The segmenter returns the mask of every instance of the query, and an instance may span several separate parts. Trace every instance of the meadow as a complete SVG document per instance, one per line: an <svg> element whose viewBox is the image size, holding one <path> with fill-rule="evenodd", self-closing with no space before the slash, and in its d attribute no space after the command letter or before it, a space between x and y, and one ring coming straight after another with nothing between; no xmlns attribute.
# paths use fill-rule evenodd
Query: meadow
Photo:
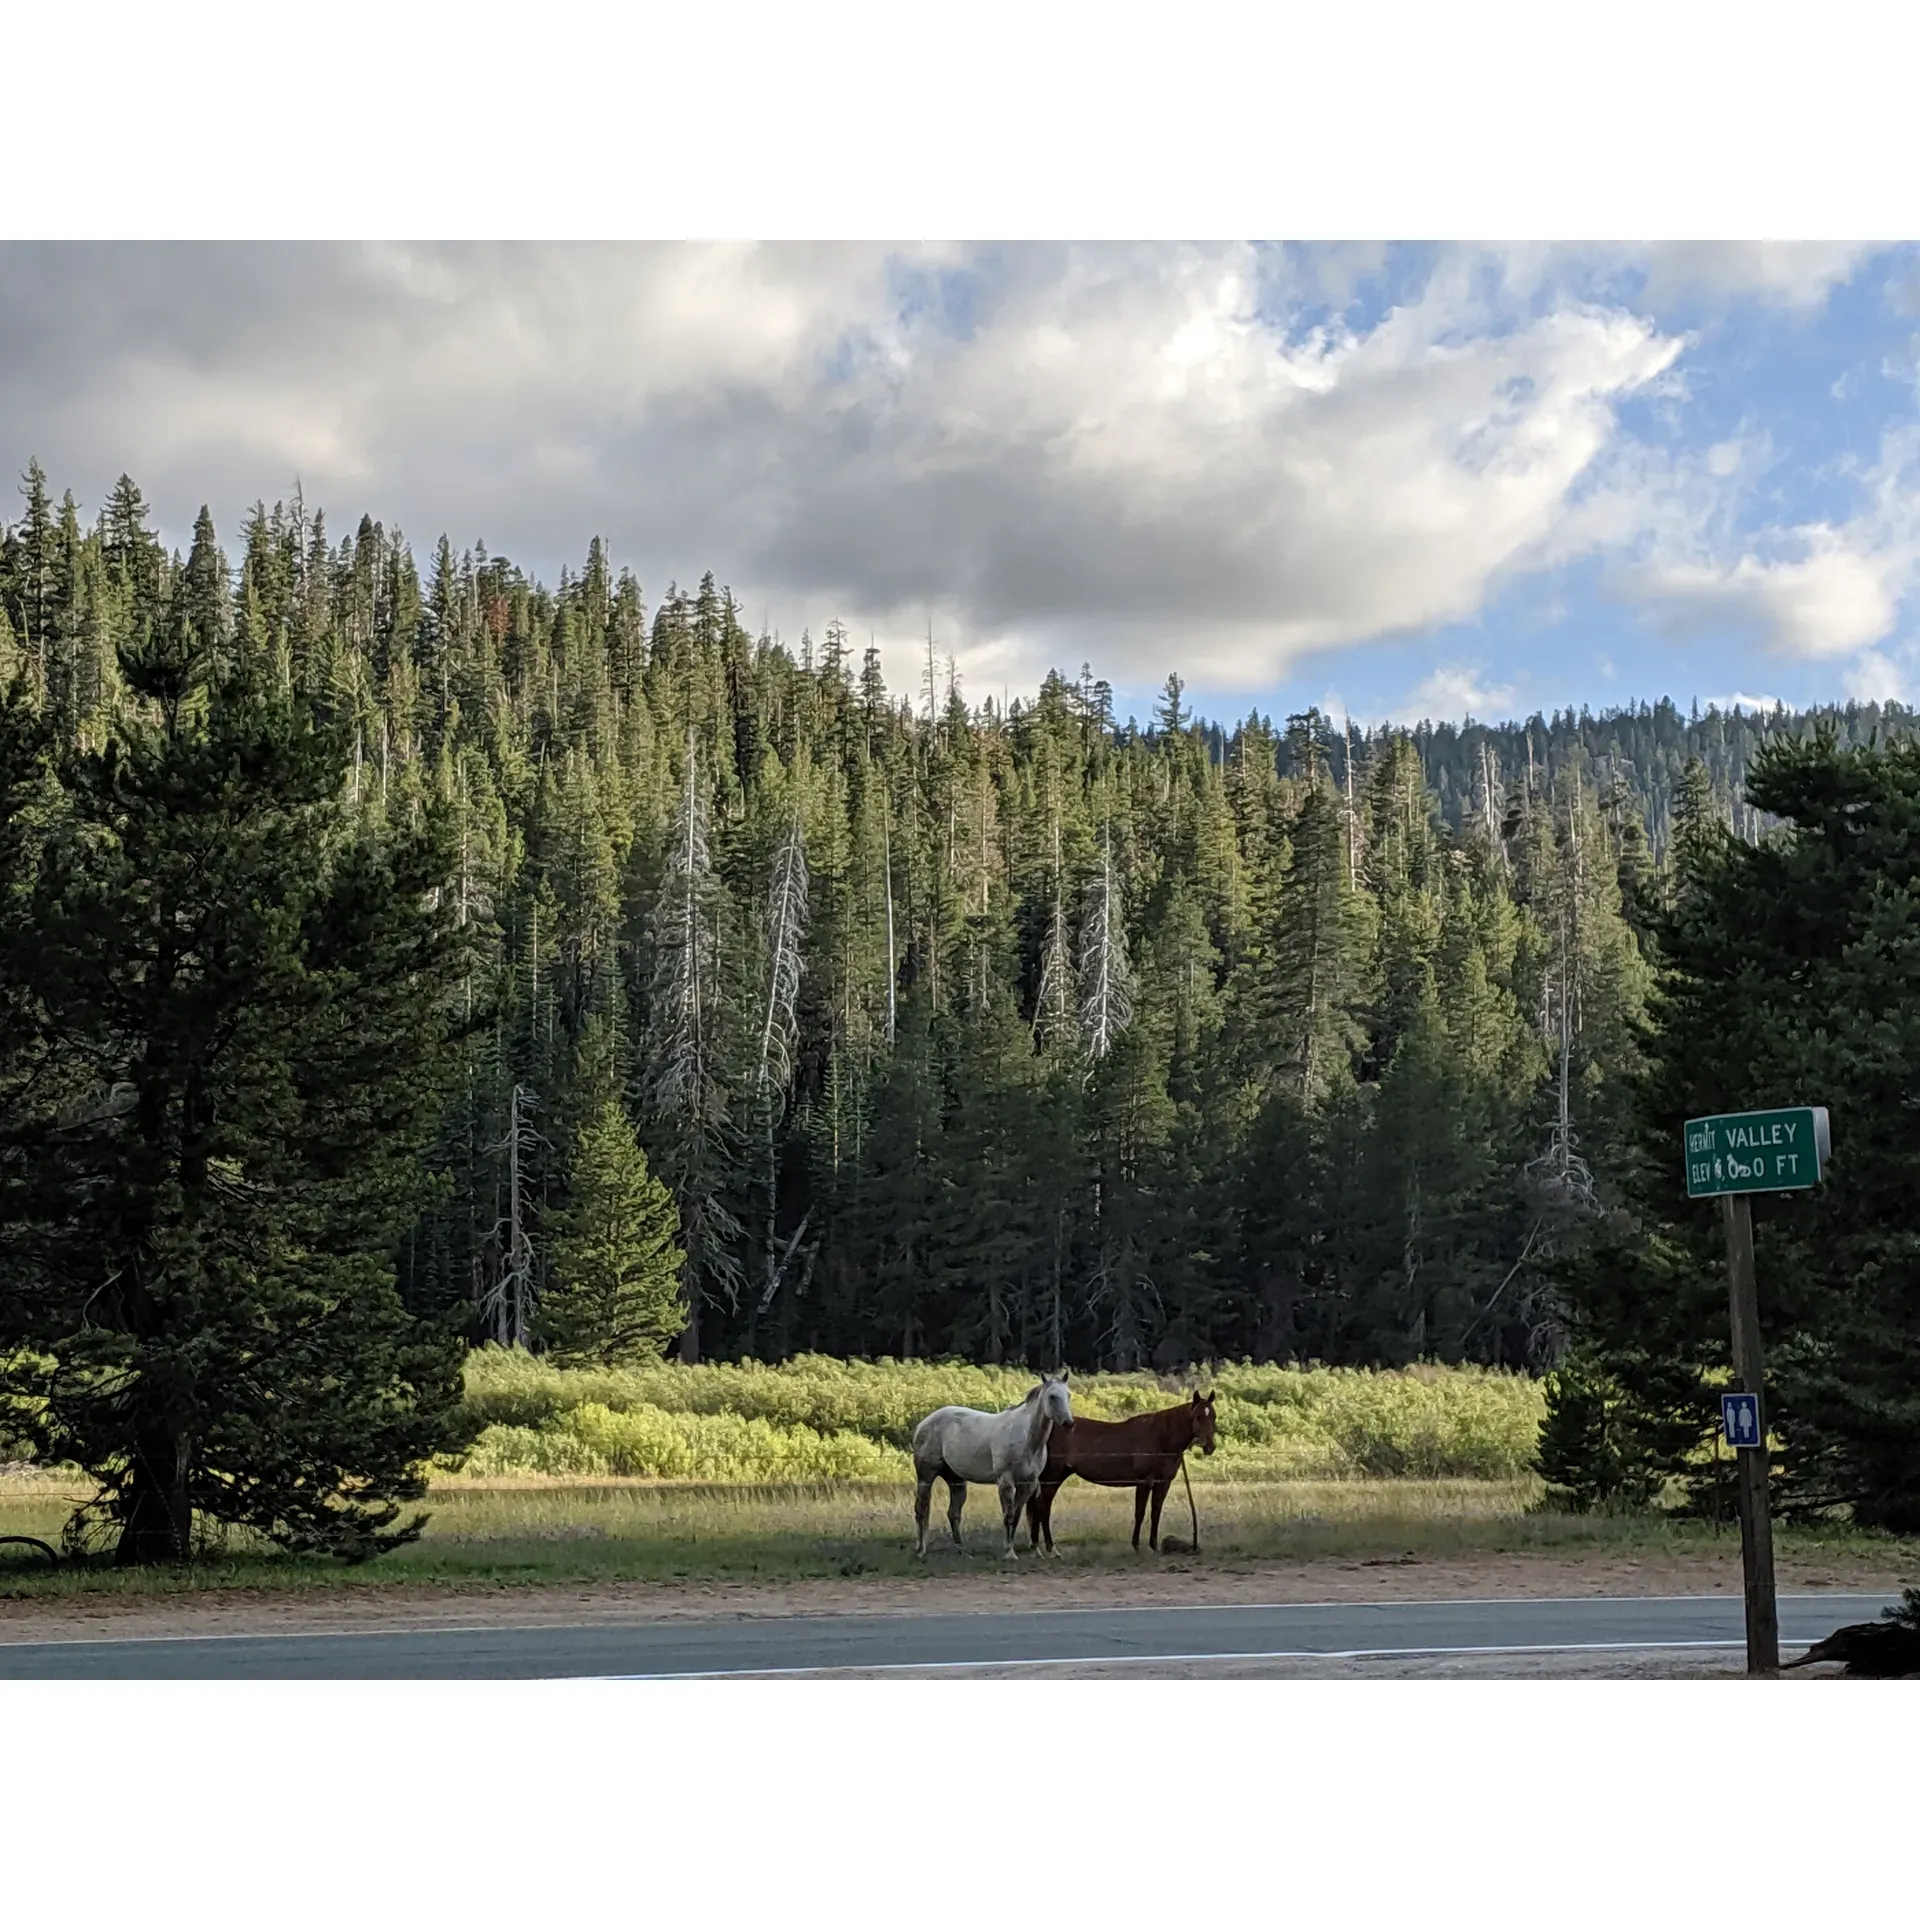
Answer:
<svg viewBox="0 0 1920 1920"><path fill-rule="evenodd" d="M1020 1398L1034 1376L1017 1370L805 1356L782 1365L568 1369L494 1349L469 1360L465 1392L476 1442L465 1460L441 1462L423 1505L432 1518L422 1539L360 1567L284 1556L236 1532L207 1539L205 1554L185 1569L42 1568L19 1548L0 1549L0 1597L260 1590L834 1579L881 1575L921 1582L1003 1572L993 1489L972 1490L963 1555L938 1544L924 1565L912 1555L910 1432L924 1412L951 1401L994 1408ZM1538 1382L1471 1368L1415 1368L1400 1373L1229 1365L1216 1371L1219 1448L1191 1465L1209 1566L1421 1561L1477 1556L1629 1553L1723 1559L1738 1548L1732 1532L1660 1514L1579 1516L1541 1510L1541 1484L1530 1470L1542 1400ZM1131 1566L1132 1494L1068 1483L1054 1521L1066 1569ZM73 1473L0 1471L0 1533L54 1538L88 1485ZM1184 1389L1148 1374L1074 1379L1075 1409L1104 1418L1166 1404ZM1782 1567L1888 1553L1907 1565L1909 1548L1844 1531L1781 1527ZM1185 1536L1190 1520L1178 1485L1163 1516L1163 1533ZM1060 1568L1023 1555L1019 1572L1043 1578Z"/></svg>
<svg viewBox="0 0 1920 1920"><path fill-rule="evenodd" d="M907 1587L984 1577L1054 1578L1141 1565L1129 1548L1132 1495L1069 1482L1054 1516L1061 1561L1023 1555L1014 1567L1002 1561L993 1490L975 1489L966 1510L966 1552L955 1554L940 1533L925 1564L913 1557L910 1488L902 1483L759 1487L581 1479L484 1482L466 1478L438 1482L425 1503L433 1518L420 1541L361 1566L281 1555L231 1535L185 1569L43 1568L14 1549L0 1550L0 1600L99 1594L125 1596L234 1592L322 1593L340 1589L503 1589L641 1581L692 1586L715 1581L779 1583L889 1576ZM1208 1568L1423 1563L1481 1558L1496 1568L1530 1556L1672 1558L1719 1567L1738 1555L1737 1532L1657 1515L1578 1516L1540 1511L1535 1479L1354 1479L1215 1482L1195 1486ZM1775 1532L1782 1571L1885 1560L1888 1582L1915 1577L1911 1543L1873 1540L1851 1532L1782 1527ZM85 1488L76 1475L0 1476L0 1532L53 1536ZM1189 1517L1177 1487L1162 1531L1184 1537Z"/></svg>

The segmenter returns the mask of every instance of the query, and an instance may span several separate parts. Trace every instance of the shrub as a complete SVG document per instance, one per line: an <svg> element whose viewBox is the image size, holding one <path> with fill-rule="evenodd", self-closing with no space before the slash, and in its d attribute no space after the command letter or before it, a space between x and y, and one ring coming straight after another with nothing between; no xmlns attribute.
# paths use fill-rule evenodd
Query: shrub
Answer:
<svg viewBox="0 0 1920 1920"><path fill-rule="evenodd" d="M1005 1407L1020 1399L1036 1377L1028 1370L949 1363L847 1360L805 1354L776 1366L757 1363L559 1368L531 1355L492 1348L469 1357L466 1376L467 1407L482 1431L467 1471L482 1474L559 1472L767 1482L905 1477L911 1430L926 1413L944 1404ZM1247 1365L1222 1368L1216 1376L1219 1452L1194 1470L1223 1477L1384 1476L1491 1479L1523 1475L1533 1463L1543 1404L1539 1382L1477 1368L1420 1367L1398 1372ZM1145 1373L1080 1377L1072 1382L1076 1412L1111 1420L1170 1403L1185 1388ZM539 1466L535 1459L589 1464Z"/></svg>
<svg viewBox="0 0 1920 1920"><path fill-rule="evenodd" d="M1615 1384L1602 1374L1574 1363L1558 1368L1546 1381L1535 1468L1547 1485L1546 1504L1576 1513L1638 1511L1650 1506L1664 1478L1636 1438Z"/></svg>

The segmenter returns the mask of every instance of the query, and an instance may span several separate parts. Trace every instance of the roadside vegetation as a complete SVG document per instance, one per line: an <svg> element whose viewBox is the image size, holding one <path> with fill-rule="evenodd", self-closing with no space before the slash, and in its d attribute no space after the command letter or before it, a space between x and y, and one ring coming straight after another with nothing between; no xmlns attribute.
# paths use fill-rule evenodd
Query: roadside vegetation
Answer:
<svg viewBox="0 0 1920 1920"><path fill-rule="evenodd" d="M904 1479L912 1474L906 1451L916 1422L939 1405L1006 1406L1023 1396L1034 1376L1018 1369L804 1355L776 1366L752 1363L564 1369L523 1353L494 1348L470 1356L466 1366L466 1406L481 1428L462 1470L468 1477L587 1476L766 1484ZM1544 1402L1539 1381L1471 1366L1411 1368L1403 1371L1234 1365L1212 1373L1220 1439L1214 1457L1193 1456L1192 1471L1200 1478L1258 1480L1368 1476L1513 1480L1531 1469ZM1071 1383L1077 1413L1117 1420L1167 1403L1185 1389L1150 1373L1077 1376Z"/></svg>

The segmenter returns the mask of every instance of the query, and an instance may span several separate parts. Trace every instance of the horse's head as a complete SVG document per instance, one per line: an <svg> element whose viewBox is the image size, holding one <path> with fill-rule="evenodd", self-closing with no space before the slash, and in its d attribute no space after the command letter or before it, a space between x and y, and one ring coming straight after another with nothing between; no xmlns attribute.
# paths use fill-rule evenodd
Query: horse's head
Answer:
<svg viewBox="0 0 1920 1920"><path fill-rule="evenodd" d="M1073 1423L1067 1373L1064 1369L1058 1378L1043 1374L1039 1383L1029 1394L1029 1399L1038 1398L1042 1412L1056 1425L1070 1427Z"/></svg>
<svg viewBox="0 0 1920 1920"><path fill-rule="evenodd" d="M1200 1445L1204 1453L1210 1455L1214 1452L1216 1442L1215 1389L1203 1396L1196 1388L1190 1404L1193 1422L1193 1442Z"/></svg>

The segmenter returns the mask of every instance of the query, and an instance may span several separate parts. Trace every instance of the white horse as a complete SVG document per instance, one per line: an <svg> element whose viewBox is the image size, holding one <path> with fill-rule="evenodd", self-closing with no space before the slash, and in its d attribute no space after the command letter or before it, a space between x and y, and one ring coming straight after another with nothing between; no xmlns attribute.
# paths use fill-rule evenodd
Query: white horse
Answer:
<svg viewBox="0 0 1920 1920"><path fill-rule="evenodd" d="M916 1552L924 1559L933 1480L940 1478L949 1484L949 1526L956 1545L961 1544L960 1518L969 1482L998 1485L1007 1541L1006 1559L1016 1559L1015 1536L1020 1514L1037 1489L1053 1426L1073 1424L1066 1374L1057 1379L1044 1375L1022 1402L1003 1412L991 1414L967 1407L947 1406L930 1413L916 1427L911 1440L917 1479L915 1506Z"/></svg>

